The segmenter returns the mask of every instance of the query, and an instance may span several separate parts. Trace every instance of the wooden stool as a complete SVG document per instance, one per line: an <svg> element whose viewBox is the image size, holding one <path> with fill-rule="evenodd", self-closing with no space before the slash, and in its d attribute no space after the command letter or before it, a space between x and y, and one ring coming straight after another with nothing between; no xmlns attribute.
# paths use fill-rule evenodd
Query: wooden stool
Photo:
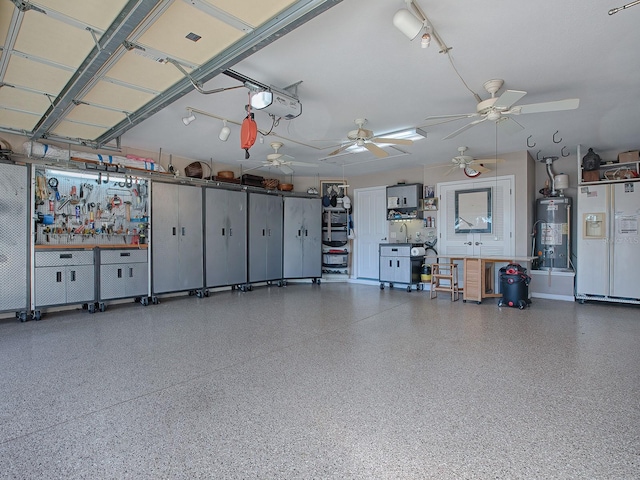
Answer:
<svg viewBox="0 0 640 480"><path fill-rule="evenodd" d="M451 293L451 300L456 302L459 298L459 292L457 266L455 263L437 263L431 265L432 272L431 273L430 298L436 298L438 291L449 292Z"/></svg>

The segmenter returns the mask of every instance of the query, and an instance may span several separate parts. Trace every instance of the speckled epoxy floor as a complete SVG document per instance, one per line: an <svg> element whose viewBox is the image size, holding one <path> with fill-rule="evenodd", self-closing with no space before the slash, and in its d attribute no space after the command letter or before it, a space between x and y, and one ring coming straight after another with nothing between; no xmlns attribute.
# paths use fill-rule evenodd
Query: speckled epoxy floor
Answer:
<svg viewBox="0 0 640 480"><path fill-rule="evenodd" d="M623 479L640 478L640 318L638 307L536 300L530 310L499 309L493 299L480 305L428 298L428 293L385 289L359 284L325 283L256 288L251 292L218 292L207 298L186 297L167 299L157 306L115 305L93 316L81 311L52 313L39 322L0 321L0 478L40 479L167 478L392 478L441 479L530 478Z"/></svg>

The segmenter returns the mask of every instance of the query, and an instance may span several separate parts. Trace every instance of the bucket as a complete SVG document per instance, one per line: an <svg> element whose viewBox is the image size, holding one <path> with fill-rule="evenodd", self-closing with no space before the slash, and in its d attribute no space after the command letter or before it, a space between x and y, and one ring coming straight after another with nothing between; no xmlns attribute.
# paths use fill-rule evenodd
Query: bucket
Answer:
<svg viewBox="0 0 640 480"><path fill-rule="evenodd" d="M431 281L431 266L426 264L422 264L421 267L421 272L420 276L422 284L423 283L427 283Z"/></svg>

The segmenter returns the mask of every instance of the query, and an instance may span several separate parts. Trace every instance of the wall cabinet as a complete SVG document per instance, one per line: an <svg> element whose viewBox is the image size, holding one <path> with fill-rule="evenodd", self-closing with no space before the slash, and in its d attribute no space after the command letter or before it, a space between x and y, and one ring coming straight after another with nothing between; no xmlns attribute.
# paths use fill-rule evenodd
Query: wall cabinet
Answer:
<svg viewBox="0 0 640 480"><path fill-rule="evenodd" d="M247 280L247 192L208 188L205 191L205 253L206 287L231 286L240 286L243 290Z"/></svg>
<svg viewBox="0 0 640 480"><path fill-rule="evenodd" d="M282 197L274 195L250 192L249 197L249 211L248 220L249 224L248 235L248 282L251 283L277 280L281 283L283 275L282 265L283 257L283 204Z"/></svg>
<svg viewBox="0 0 640 480"><path fill-rule="evenodd" d="M314 283L322 276L321 240L321 214L322 208L320 198L284 197L284 213L283 278L312 278Z"/></svg>
<svg viewBox="0 0 640 480"><path fill-rule="evenodd" d="M142 304L147 306L149 297L148 280L148 258L146 249L141 250L129 249L101 250L99 252L99 310L104 311L104 300L139 297Z"/></svg>
<svg viewBox="0 0 640 480"><path fill-rule="evenodd" d="M400 184L387 187L387 217L389 220L398 219L409 219L422 218L423 213L420 209L420 201L423 197L423 184Z"/></svg>
<svg viewBox="0 0 640 480"><path fill-rule="evenodd" d="M155 294L171 292L192 291L201 296L203 287L203 263L202 188L192 186L155 182L152 185L152 222L151 231L152 245L152 292Z"/></svg>
<svg viewBox="0 0 640 480"><path fill-rule="evenodd" d="M53 251L35 251L34 276L34 317L37 321L40 317L39 308L45 306L86 303L90 312L93 313L95 309L94 303L96 298L95 287L94 250L51 250Z"/></svg>

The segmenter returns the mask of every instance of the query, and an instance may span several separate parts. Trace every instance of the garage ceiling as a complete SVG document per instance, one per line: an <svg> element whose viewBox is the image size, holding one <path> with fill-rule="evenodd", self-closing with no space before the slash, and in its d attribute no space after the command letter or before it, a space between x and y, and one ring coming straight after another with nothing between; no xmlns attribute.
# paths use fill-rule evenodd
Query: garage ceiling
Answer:
<svg viewBox="0 0 640 480"><path fill-rule="evenodd" d="M591 147L609 161L619 152L639 148L640 63L638 59L640 5L608 16L609 9L623 5L616 0L541 0L534 2L519 0L416 0L450 50L450 57L440 53L436 40L427 49L420 48L420 38L411 41L392 25L395 12L408 6L405 0L270 0L135 0L44 0L36 2L0 0L0 130L65 143L128 147L153 153L166 167L169 154L243 169L259 167L272 151L271 142L283 142L280 152L308 165L294 166L295 175L332 177L351 176L413 167L446 164L462 145L469 147L467 154L479 158L529 149L533 157L575 155L577 144ZM504 79L504 89L527 91L519 105L579 98L578 109L517 116L523 130L510 134L494 127L493 122L486 121L449 139L444 138L474 118L432 121L427 117L475 112L477 101L472 92L487 100L483 84L492 78ZM254 111L260 134L248 161L240 147L240 125L246 115L248 91L241 78L280 88L293 85L303 107L300 117L276 122L264 111ZM335 156L328 155L345 144L357 118L367 118L366 127L379 137L419 128L428 135L410 145L382 146L390 155L381 159L365 149L348 149ZM225 119L232 133L225 143L217 138ZM191 108L198 119L187 127L181 122ZM195 90L192 80L203 90L222 92L206 96ZM241 76L225 75L231 68Z"/></svg>
<svg viewBox="0 0 640 480"><path fill-rule="evenodd" d="M230 65L268 44L288 28L295 28L336 2L312 0L250 0L239 2L232 0L82 0L39 0L35 2L0 0L0 38L2 49L0 60L0 129L15 133L23 133L35 139L46 138L97 146L105 145L133 126L193 88L191 81L201 83L218 74Z"/></svg>

